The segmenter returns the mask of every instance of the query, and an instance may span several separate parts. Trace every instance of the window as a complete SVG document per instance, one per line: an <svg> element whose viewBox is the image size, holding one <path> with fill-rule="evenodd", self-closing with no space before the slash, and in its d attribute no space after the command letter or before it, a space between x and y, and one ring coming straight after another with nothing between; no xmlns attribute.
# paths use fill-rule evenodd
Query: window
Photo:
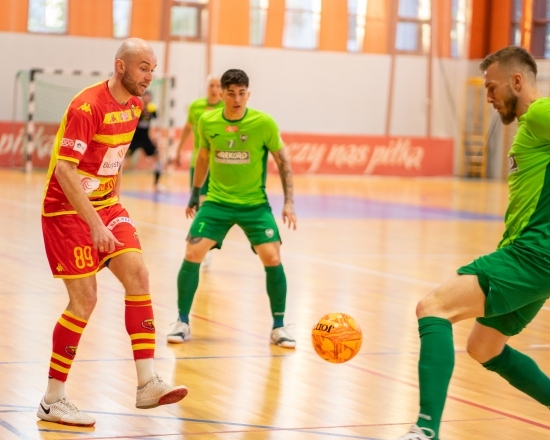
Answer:
<svg viewBox="0 0 550 440"><path fill-rule="evenodd" d="M510 44L520 46L521 44L521 23L523 7L523 0L512 0L512 20L511 27Z"/></svg>
<svg viewBox="0 0 550 440"><path fill-rule="evenodd" d="M207 7L208 0L195 0L179 1L175 0L172 2L171 13L170 33L172 37L176 37L183 38L187 40L200 40L204 39L204 31L207 25Z"/></svg>
<svg viewBox="0 0 550 440"><path fill-rule="evenodd" d="M113 36L116 38L128 38L130 31L130 21L132 5L132 0L113 0Z"/></svg>
<svg viewBox="0 0 550 440"><path fill-rule="evenodd" d="M550 0L534 0L533 7L533 22L531 40L531 52L535 57L542 58L550 58Z"/></svg>
<svg viewBox="0 0 550 440"><path fill-rule="evenodd" d="M396 50L400 52L420 53L424 54L429 52L430 45L431 31L430 27L431 9L431 0L399 0L398 15L398 20L396 32Z"/></svg>
<svg viewBox="0 0 550 440"><path fill-rule="evenodd" d="M265 34L267 13L269 5L269 0L250 0L250 44L256 46L263 46L265 39Z"/></svg>
<svg viewBox="0 0 550 440"><path fill-rule="evenodd" d="M52 33L65 33L67 28L67 0L29 0L28 30L29 32Z"/></svg>
<svg viewBox="0 0 550 440"><path fill-rule="evenodd" d="M316 49L318 46L318 39L320 24L321 0L286 0L285 20L283 38L283 47L297 49Z"/></svg>
<svg viewBox="0 0 550 440"><path fill-rule="evenodd" d="M365 31L366 13L368 0L348 0L348 40L347 47L349 52L362 52Z"/></svg>
<svg viewBox="0 0 550 440"><path fill-rule="evenodd" d="M466 0L452 0L451 18L450 53L451 57L462 57L464 53L466 26Z"/></svg>

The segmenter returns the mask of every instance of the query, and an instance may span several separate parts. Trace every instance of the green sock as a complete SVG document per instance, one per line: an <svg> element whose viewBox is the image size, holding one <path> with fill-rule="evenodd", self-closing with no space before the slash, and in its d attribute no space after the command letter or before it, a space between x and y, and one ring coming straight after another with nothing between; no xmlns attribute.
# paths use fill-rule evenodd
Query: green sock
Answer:
<svg viewBox="0 0 550 440"><path fill-rule="evenodd" d="M286 304L286 300L287 286L285 273L282 264L277 265L279 266L265 266L266 278L266 284L267 292L269 297L271 310L274 322L273 328L281 327L284 326L284 316Z"/></svg>
<svg viewBox="0 0 550 440"><path fill-rule="evenodd" d="M448 387L454 366L454 350L451 321L435 317L425 317L418 320L421 341L420 356L418 368L420 389L420 413L416 425L434 431L434 439L438 438L441 419L447 395Z"/></svg>
<svg viewBox="0 0 550 440"><path fill-rule="evenodd" d="M550 379L547 375L543 373L533 359L510 347L506 344L501 354L482 364L486 369L496 372L510 383L514 387L546 406L550 406Z"/></svg>
<svg viewBox="0 0 550 440"><path fill-rule="evenodd" d="M177 278L178 304L179 317L182 322L189 323L189 315L192 303L198 286L200 263L196 263L190 262L184 259Z"/></svg>

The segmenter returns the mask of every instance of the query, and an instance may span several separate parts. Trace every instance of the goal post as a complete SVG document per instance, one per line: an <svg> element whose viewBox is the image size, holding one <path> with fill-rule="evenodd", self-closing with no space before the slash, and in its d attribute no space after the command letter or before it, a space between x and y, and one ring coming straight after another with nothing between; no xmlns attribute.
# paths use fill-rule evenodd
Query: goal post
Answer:
<svg viewBox="0 0 550 440"><path fill-rule="evenodd" d="M35 168L44 168L48 166L53 142L62 117L71 101L81 90L98 82L106 80L111 76L111 72L34 68L17 77L20 84L22 103L22 114L25 136L22 150L24 167L28 172ZM175 81L174 77L160 77L154 79L148 89L157 108L158 119L156 124L164 135L162 140L164 150L171 151L174 133Z"/></svg>

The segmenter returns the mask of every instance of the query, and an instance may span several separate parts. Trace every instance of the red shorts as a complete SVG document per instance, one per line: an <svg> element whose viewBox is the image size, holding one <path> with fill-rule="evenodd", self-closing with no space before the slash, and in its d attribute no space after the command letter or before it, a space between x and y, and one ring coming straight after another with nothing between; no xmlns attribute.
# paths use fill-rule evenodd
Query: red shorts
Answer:
<svg viewBox="0 0 550 440"><path fill-rule="evenodd" d="M119 203L97 211L103 222L111 231L118 241L125 244L121 246L117 246L112 253L101 252L93 248L89 228L82 218L76 214L67 214L47 217L42 215L42 226L45 248L49 264L55 278L80 278L92 275L104 267L106 261L119 254L130 251L141 252L141 245L135 228L126 210Z"/></svg>

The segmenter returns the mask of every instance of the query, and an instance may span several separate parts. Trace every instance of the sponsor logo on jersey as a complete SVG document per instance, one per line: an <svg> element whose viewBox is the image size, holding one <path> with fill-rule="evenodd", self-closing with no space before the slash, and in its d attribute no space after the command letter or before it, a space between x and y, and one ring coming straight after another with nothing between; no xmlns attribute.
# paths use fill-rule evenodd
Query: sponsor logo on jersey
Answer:
<svg viewBox="0 0 550 440"><path fill-rule="evenodd" d="M232 164L250 164L250 151L215 151L215 161L219 163Z"/></svg>
<svg viewBox="0 0 550 440"><path fill-rule="evenodd" d="M84 142L78 139L76 139L74 143L74 145L73 150L74 150L82 154L86 151L87 147L87 144Z"/></svg>
<svg viewBox="0 0 550 440"><path fill-rule="evenodd" d="M81 175L80 177L81 181L82 189L83 187L85 193L89 195L90 194L95 190L99 188L100 184L100 180L92 177L87 176L83 176Z"/></svg>
<svg viewBox="0 0 550 440"><path fill-rule="evenodd" d="M73 358L76 356L77 348L76 346L66 346L65 349L65 353L72 358Z"/></svg>
<svg viewBox="0 0 550 440"><path fill-rule="evenodd" d="M103 176L112 176L117 174L123 162L123 159L130 144L125 144L112 148L108 148L103 158L98 171L97 174Z"/></svg>
<svg viewBox="0 0 550 440"><path fill-rule="evenodd" d="M239 128L238 126L226 126L225 128L225 132L238 132Z"/></svg>
<svg viewBox="0 0 550 440"><path fill-rule="evenodd" d="M127 112L121 112L120 116L123 121L127 121L129 118L129 116Z"/></svg>
<svg viewBox="0 0 550 440"><path fill-rule="evenodd" d="M248 136L245 134L241 135L240 134L240 138L241 142L245 142L246 141Z"/></svg>
<svg viewBox="0 0 550 440"><path fill-rule="evenodd" d="M74 141L71 139L66 138L62 138L61 147L73 147L74 145Z"/></svg>
<svg viewBox="0 0 550 440"><path fill-rule="evenodd" d="M143 321L142 322L142 327L148 330L153 330L155 329L154 320L152 319L147 319Z"/></svg>
<svg viewBox="0 0 550 440"><path fill-rule="evenodd" d="M64 270L63 265L62 267L61 263L58 263L58 265L56 267L57 272L63 272Z"/></svg>
<svg viewBox="0 0 550 440"><path fill-rule="evenodd" d="M508 156L509 172L510 173L517 172L519 169L518 165L516 161L515 156L516 155L512 154Z"/></svg>
<svg viewBox="0 0 550 440"><path fill-rule="evenodd" d="M272 238L274 235L274 230L270 228L265 230L265 234L268 238Z"/></svg>
<svg viewBox="0 0 550 440"><path fill-rule="evenodd" d="M133 235L133 237L137 244L140 245L140 240L138 235L137 232L134 232Z"/></svg>
<svg viewBox="0 0 550 440"><path fill-rule="evenodd" d="M134 226L134 225L131 219L127 217L118 217L114 219L107 225L107 227L109 230L113 230L118 224L123 223L128 223Z"/></svg>
<svg viewBox="0 0 550 440"><path fill-rule="evenodd" d="M92 111L89 103L83 103L79 108L78 106L78 110L80 110L91 115L92 115Z"/></svg>

